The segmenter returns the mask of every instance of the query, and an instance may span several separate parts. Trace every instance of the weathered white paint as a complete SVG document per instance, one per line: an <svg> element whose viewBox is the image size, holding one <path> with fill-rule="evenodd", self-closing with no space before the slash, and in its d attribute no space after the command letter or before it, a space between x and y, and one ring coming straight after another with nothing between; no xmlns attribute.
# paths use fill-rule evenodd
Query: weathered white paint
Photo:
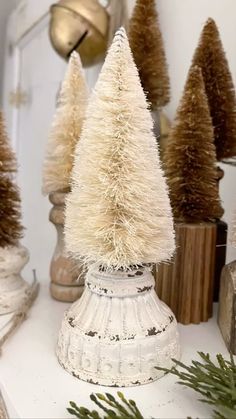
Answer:
<svg viewBox="0 0 236 419"><path fill-rule="evenodd" d="M11 313L19 309L27 298L27 293L29 289L29 285L25 282L21 276L21 272L24 266L28 263L29 259L29 253L27 249L23 247L10 247L8 248L1 248L0 251L0 315Z"/></svg>
<svg viewBox="0 0 236 419"><path fill-rule="evenodd" d="M65 314L59 337L57 352L59 361L64 368L76 377L91 383L109 386L134 386L151 382L161 377L163 373L154 368L158 366L169 368L173 365L172 358L179 359L180 353L179 338L176 321L172 312L164 303L159 300L154 290L154 278L149 270L141 269L124 273L120 272L104 273L91 268L87 276L85 290L80 300L75 303Z"/></svg>

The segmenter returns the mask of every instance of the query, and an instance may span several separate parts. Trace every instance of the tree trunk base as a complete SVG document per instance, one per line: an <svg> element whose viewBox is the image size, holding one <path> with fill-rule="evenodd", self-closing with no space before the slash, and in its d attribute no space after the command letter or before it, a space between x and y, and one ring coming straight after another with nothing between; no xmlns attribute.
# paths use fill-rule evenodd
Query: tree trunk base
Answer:
<svg viewBox="0 0 236 419"><path fill-rule="evenodd" d="M212 316L213 310L213 287L215 263L216 231L216 224L212 223L191 224L185 223L176 223L176 233L177 249L172 263L159 265L157 274L156 291L160 299L166 303L171 308L179 322L186 325L191 323L196 324L207 321Z"/></svg>
<svg viewBox="0 0 236 419"><path fill-rule="evenodd" d="M66 193L64 192L57 192L50 195L50 200L54 205L50 213L50 221L55 225L57 232L57 245L51 262L50 271L51 282L50 287L51 296L55 299L62 302L75 302L82 295L84 288L84 284L86 271L82 263L75 262L67 256L65 249L64 236L64 208Z"/></svg>
<svg viewBox="0 0 236 419"><path fill-rule="evenodd" d="M76 286L75 287L71 286L66 286L58 284L52 283L51 281L50 288L50 293L52 297L53 298L58 301L72 303L78 300L82 295L84 290L83 286L80 287Z"/></svg>

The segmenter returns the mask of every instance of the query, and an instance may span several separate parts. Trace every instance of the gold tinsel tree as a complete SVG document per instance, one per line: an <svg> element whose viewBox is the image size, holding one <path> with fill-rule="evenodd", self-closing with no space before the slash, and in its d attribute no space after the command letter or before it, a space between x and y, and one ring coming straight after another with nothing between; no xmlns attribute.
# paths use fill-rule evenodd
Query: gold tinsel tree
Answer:
<svg viewBox="0 0 236 419"><path fill-rule="evenodd" d="M70 186L70 180L74 154L74 148L80 137L86 111L88 96L88 90L84 75L80 58L76 52L72 52L66 74L62 86L59 97L58 105L49 137L43 171L43 190L44 194L49 194L58 191L68 190Z"/></svg>
<svg viewBox="0 0 236 419"><path fill-rule="evenodd" d="M208 19L203 29L199 43L193 58L193 66L197 65L201 68L210 110L211 117L213 122L216 151L218 161L236 156L236 105L235 92L232 77L217 26L213 19Z"/></svg>
<svg viewBox="0 0 236 419"><path fill-rule="evenodd" d="M204 84L200 68L196 66L191 68L180 105L178 109L175 122L171 131L164 158L166 173L170 190L170 194L175 220L191 222L206 221L213 221L222 217L223 211L220 202L217 181L216 156L214 142L213 129L207 99L204 88Z"/></svg>
<svg viewBox="0 0 236 419"><path fill-rule="evenodd" d="M14 178L17 168L16 159L9 143L9 140L6 131L4 120L2 112L0 112L0 247L17 246L19 240L22 236L23 229L21 223L20 198L19 191L15 183Z"/></svg>
<svg viewBox="0 0 236 419"><path fill-rule="evenodd" d="M158 19L158 14L156 8L155 0L137 0L129 26L129 36L130 46L134 56L135 62L137 66L143 88L151 105L152 110L155 110L164 106L170 101L170 85L166 59L161 31Z"/></svg>

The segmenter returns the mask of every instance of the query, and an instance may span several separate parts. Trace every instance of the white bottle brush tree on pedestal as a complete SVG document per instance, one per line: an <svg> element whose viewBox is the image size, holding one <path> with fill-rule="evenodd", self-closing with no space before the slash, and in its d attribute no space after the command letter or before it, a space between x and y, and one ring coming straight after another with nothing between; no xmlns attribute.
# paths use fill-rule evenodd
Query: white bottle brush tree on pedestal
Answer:
<svg viewBox="0 0 236 419"><path fill-rule="evenodd" d="M72 191L67 197L65 231L67 251L77 260L81 258L90 266L86 281L86 288L81 300L73 305L71 309L66 312L59 338L57 352L60 363L72 374L83 380L110 386L128 386L151 382L162 374L154 366L172 365L171 358L179 358L179 347L177 327L174 316L167 306L159 300L154 290L154 279L151 273L152 264L171 259L175 246L173 221L166 183L160 164L156 141L152 130L153 123L124 29L117 32L89 103L81 139L76 149L75 160L72 176Z"/></svg>
<svg viewBox="0 0 236 419"><path fill-rule="evenodd" d="M51 264L51 292L52 296L59 300L68 301L75 301L81 294L83 290L84 279L79 266L76 269L72 261L67 258L65 254L63 233L64 223L64 209L65 197L70 189L70 181L73 162L75 145L79 140L87 106L88 94L88 90L83 71L79 55L73 51L69 61L68 67L59 97L58 106L49 139L44 166L43 179L43 190L44 194L49 194L50 200L54 206L50 214L50 220L56 225L58 236L57 246Z"/></svg>
<svg viewBox="0 0 236 419"><path fill-rule="evenodd" d="M22 236L23 228L21 224L20 198L19 191L14 181L14 177L17 170L17 165L15 157L8 140L2 113L0 111L0 315L13 312L19 309L28 295L29 286L21 277L20 272L28 261L29 257L28 252L25 248L21 246L19 242Z"/></svg>

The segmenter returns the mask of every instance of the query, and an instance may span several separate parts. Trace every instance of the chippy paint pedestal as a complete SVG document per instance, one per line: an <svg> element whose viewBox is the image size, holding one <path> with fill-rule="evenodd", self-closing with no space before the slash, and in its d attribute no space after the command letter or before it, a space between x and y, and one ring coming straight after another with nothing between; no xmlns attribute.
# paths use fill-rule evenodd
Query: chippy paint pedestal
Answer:
<svg viewBox="0 0 236 419"><path fill-rule="evenodd" d="M69 259L65 253L64 236L64 210L65 200L67 193L62 191L61 191L50 194L50 202L54 205L50 213L49 220L55 225L57 232L57 245L51 262L50 271L51 282L50 289L51 294L54 299L64 302L73 302L80 298L84 290L84 278L85 274L82 265L78 267L71 259Z"/></svg>
<svg viewBox="0 0 236 419"><path fill-rule="evenodd" d="M58 340L57 353L60 364L70 373L80 379L91 383L109 386L134 386L151 382L159 378L164 374L154 368L158 366L169 368L173 365L172 358L179 359L180 355L179 335L175 318L170 309L162 302L158 298L154 290L155 281L150 271L146 269L141 269L128 272L115 272L109 273L101 272L91 268L87 274L85 290L80 300L73 305L65 314Z"/></svg>
<svg viewBox="0 0 236 419"><path fill-rule="evenodd" d="M227 265L223 268L221 277L220 296L219 305L218 322L223 338L228 349L232 354L236 355L236 260Z"/></svg>
<svg viewBox="0 0 236 419"><path fill-rule="evenodd" d="M18 310L22 305L25 299L26 301L29 293L30 287L28 283L22 279L21 274L22 270L29 260L29 253L27 249L21 246L12 246L14 247L0 248L0 315L8 314Z"/></svg>

